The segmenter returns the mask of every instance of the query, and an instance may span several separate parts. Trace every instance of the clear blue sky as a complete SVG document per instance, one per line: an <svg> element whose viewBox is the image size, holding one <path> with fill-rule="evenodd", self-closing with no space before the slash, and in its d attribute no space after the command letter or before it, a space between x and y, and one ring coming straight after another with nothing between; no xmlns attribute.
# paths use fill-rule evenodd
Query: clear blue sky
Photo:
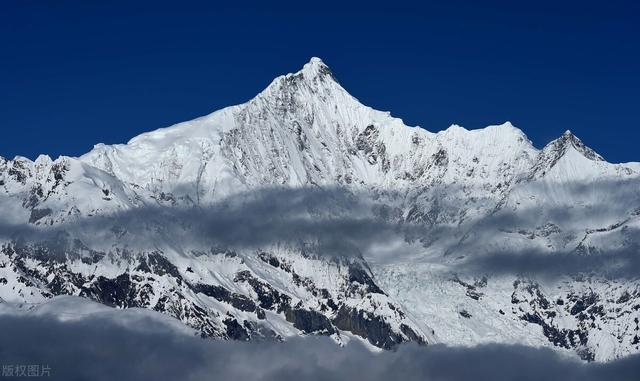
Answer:
<svg viewBox="0 0 640 381"><path fill-rule="evenodd" d="M435 132L455 123L472 129L509 120L525 131L538 148L568 128L612 162L640 160L638 115L640 108L640 5L634 1L437 1L411 4L394 1L386 3L321 0L255 4L244 2L242 6L217 5L213 2L4 0L0 9L0 155L10 158L18 154L35 159L37 153L79 155L91 149L94 143L121 143L142 132L201 116L222 107L247 101L265 87L275 76L297 70L312 56L322 57L348 91L367 105L387 111L409 123Z"/></svg>

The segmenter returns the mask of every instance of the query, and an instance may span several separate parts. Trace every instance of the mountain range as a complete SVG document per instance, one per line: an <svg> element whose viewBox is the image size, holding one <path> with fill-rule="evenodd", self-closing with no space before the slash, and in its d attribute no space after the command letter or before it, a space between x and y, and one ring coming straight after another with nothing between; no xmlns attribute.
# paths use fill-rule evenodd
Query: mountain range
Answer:
<svg viewBox="0 0 640 381"><path fill-rule="evenodd" d="M300 335L328 335L340 345L356 339L373 348L392 349L402 343L468 345L493 342L548 346L592 362L613 360L640 351L640 292L638 254L640 219L640 163L611 164L569 131L538 150L523 132L508 122L471 131L456 125L437 133L405 125L402 120L365 106L347 92L320 58L313 58L298 72L277 77L265 90L246 103L222 109L203 117L136 136L126 144L98 145L81 157L0 158L0 296L2 303L37 308L67 295L87 298L110 307L148 309L173 317L204 337L238 340L281 340Z"/></svg>

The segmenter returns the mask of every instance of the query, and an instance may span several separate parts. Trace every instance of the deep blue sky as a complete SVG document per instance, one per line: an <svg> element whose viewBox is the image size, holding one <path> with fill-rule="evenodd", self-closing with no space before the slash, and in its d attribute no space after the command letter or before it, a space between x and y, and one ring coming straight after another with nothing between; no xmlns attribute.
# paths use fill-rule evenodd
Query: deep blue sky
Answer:
<svg viewBox="0 0 640 381"><path fill-rule="evenodd" d="M80 155L97 143L121 143L142 132L201 116L222 107L247 101L269 84L275 76L297 70L312 56L321 56L349 92L366 104L435 132L454 123L473 129L509 120L525 131L538 148L568 128L612 162L640 160L638 115L640 105L640 5L634 1L511 1L497 2L446 0L417 4L333 1L325 0L253 5L246 2L236 7L187 1L157 2L124 1L4 0L0 12L0 155L11 158L18 154L35 159L38 153Z"/></svg>

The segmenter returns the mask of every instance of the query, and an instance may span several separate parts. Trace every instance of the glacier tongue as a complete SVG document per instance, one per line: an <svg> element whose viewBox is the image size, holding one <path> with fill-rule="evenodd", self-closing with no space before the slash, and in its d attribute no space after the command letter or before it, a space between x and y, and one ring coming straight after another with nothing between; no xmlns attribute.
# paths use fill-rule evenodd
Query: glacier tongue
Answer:
<svg viewBox="0 0 640 381"><path fill-rule="evenodd" d="M342 343L354 338L384 349L402 342L473 344L481 342L522 342L574 351L587 360L608 360L638 351L638 277L607 279L599 274L564 276L550 280L542 274L502 273L494 276L490 267L474 272L465 267L466 260L505 254L532 253L543 258L558 254L593 255L613 250L625 253L636 248L640 224L639 163L610 164L568 131L538 151L523 132L509 122L472 131L456 125L437 133L406 125L399 119L365 106L345 90L322 60L313 57L300 71L275 78L268 87L251 100L187 122L141 134L125 144L99 145L79 158L0 159L0 204L3 230L0 275L0 297L7 301L40 303L57 294L80 295L117 308L142 307L172 315L206 336L243 340L283 339L298 334L325 334ZM312 228L340 233L341 245L320 243ZM239 218L219 217L239 205L252 206ZM317 199L316 189L338 191L345 196ZM21 236L44 237L41 241L17 239ZM274 242L257 240L273 232ZM357 255L336 256L344 249ZM209 211L214 217L195 219ZM279 198L263 197L273 191Z"/></svg>

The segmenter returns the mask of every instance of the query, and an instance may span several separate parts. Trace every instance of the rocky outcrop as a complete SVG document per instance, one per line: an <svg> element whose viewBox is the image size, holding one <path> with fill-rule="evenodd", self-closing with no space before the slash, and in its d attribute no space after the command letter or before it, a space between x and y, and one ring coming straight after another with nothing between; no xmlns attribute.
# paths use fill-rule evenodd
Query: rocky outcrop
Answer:
<svg viewBox="0 0 640 381"><path fill-rule="evenodd" d="M333 262L322 259L310 259L298 254L290 254L286 259L262 252L239 255L227 250L216 250L219 254L196 253L195 261L201 261L206 257L220 261L220 267L239 266L242 270L230 273L218 272L215 278L202 277L189 265L182 270L160 251L147 253L121 252L117 254L88 251L80 252L77 245L56 249L56 255L45 255L46 245L31 246L8 243L3 246L0 256L0 272L3 276L0 282L0 291L12 289L22 301L39 301L58 295L72 295L81 296L115 308L146 308L170 315L197 330L201 336L235 340L283 340L287 331L277 332L281 320L302 334L328 335L340 342L341 332L348 331L369 341L374 345L387 349L406 341L425 342L425 337L410 328L411 323L404 316L394 321L396 329L374 310L350 308L347 315L345 303L373 293L382 293L361 260ZM336 274L344 273L343 285L332 291L317 286L312 278L298 276L292 260L306 260L318 266L333 268ZM247 260L277 269L284 276L275 286L273 277L268 281L246 266ZM302 300L295 295L306 292L312 300ZM287 290L282 289L282 279L288 279ZM231 285L224 286L221 281Z"/></svg>

